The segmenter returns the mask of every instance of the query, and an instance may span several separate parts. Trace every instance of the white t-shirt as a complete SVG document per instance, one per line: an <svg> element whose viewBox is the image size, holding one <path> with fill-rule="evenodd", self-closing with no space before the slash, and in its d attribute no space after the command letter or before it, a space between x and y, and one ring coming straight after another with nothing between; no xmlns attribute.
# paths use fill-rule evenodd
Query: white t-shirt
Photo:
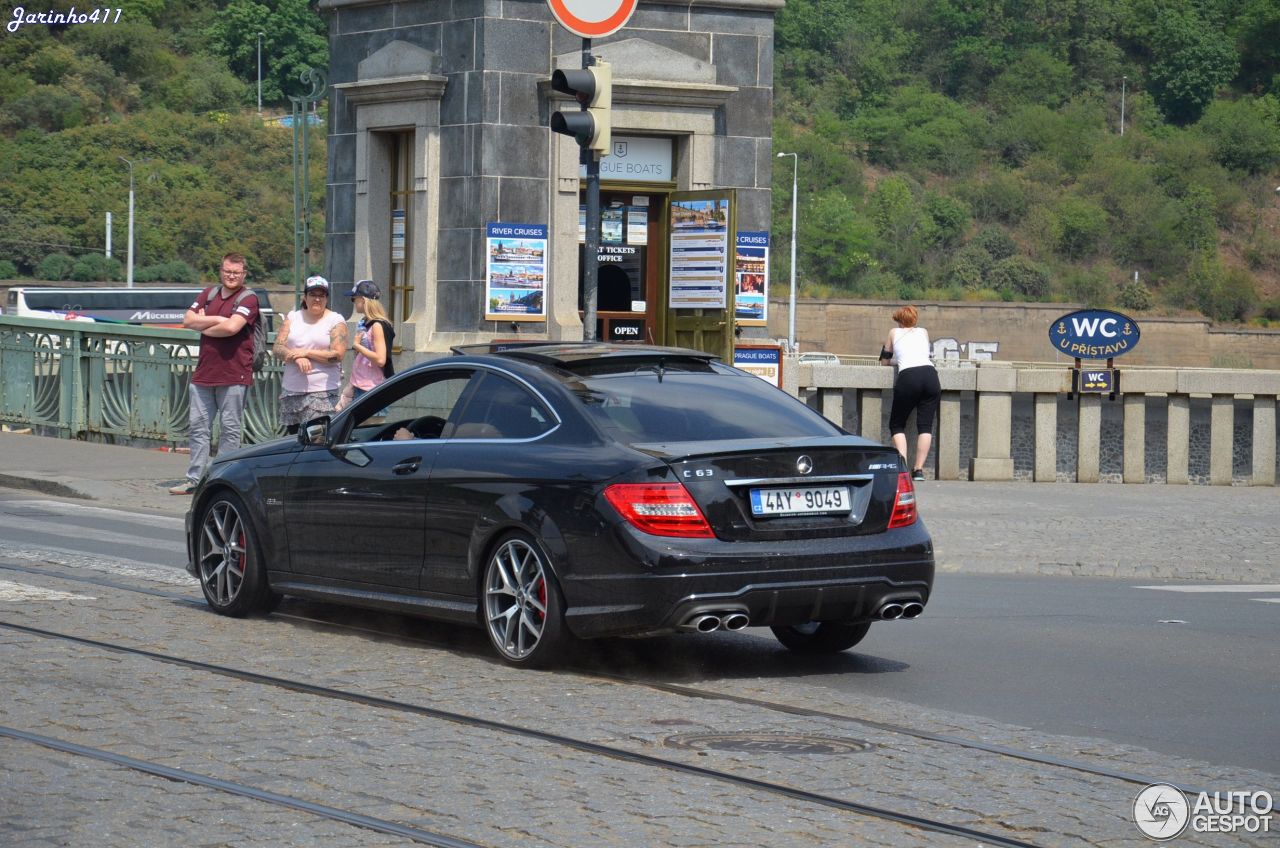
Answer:
<svg viewBox="0 0 1280 848"><path fill-rule="evenodd" d="M345 324L345 318L339 313L327 309L324 316L312 323L307 323L301 310L296 310L288 313L289 333L285 344L289 350L329 350L332 329L339 324ZM286 363L283 371L282 388L285 393L292 394L339 390L341 386L341 364L337 362L323 362L312 360L312 371L304 376L294 362Z"/></svg>
<svg viewBox="0 0 1280 848"><path fill-rule="evenodd" d="M931 356L931 347L927 331L920 326L909 328L896 328L892 330L893 360L900 371L925 365L932 365Z"/></svg>

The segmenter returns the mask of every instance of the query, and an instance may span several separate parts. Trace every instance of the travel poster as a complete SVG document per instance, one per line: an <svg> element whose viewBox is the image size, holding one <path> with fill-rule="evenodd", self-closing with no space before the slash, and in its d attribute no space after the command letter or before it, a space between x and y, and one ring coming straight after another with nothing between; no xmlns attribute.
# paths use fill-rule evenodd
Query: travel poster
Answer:
<svg viewBox="0 0 1280 848"><path fill-rule="evenodd" d="M727 300L727 281L730 245L728 232L729 199L671 200L671 243L670 308L675 309L725 309Z"/></svg>
<svg viewBox="0 0 1280 848"><path fill-rule="evenodd" d="M524 224L490 223L486 226L487 246L486 303L485 320L543 321L546 315L545 292L546 278L545 274L548 231L546 224Z"/></svg>
<svg viewBox="0 0 1280 848"><path fill-rule="evenodd" d="M769 261L769 232L737 232L737 246L735 268L735 317L738 324L744 326L764 326L767 322L768 273Z"/></svg>

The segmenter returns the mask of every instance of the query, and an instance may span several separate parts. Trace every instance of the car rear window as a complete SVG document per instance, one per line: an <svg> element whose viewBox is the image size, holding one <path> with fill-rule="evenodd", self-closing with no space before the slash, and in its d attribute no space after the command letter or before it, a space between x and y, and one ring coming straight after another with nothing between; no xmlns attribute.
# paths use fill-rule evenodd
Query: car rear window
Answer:
<svg viewBox="0 0 1280 848"><path fill-rule="evenodd" d="M664 370L660 377L655 369L580 377L575 392L594 420L622 441L632 443L717 440L767 437L822 437L838 435L841 431L818 413L759 378L729 369L709 369L694 371Z"/></svg>

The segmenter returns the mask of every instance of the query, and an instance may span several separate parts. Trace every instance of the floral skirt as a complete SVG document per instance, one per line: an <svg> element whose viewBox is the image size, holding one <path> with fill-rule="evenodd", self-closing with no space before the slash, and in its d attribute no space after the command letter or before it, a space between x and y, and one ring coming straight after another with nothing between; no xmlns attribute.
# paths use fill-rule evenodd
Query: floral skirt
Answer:
<svg viewBox="0 0 1280 848"><path fill-rule="evenodd" d="M283 426L297 426L320 416L333 413L338 402L340 394L339 390L301 393L282 393L280 397L279 419Z"/></svg>

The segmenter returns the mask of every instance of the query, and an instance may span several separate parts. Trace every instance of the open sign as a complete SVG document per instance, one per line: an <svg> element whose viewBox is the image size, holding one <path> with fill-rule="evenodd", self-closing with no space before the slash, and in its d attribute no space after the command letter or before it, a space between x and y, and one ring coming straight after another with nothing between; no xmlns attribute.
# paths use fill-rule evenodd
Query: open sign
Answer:
<svg viewBox="0 0 1280 848"><path fill-rule="evenodd" d="M1121 313L1095 309L1077 311L1063 316L1052 322L1049 332L1050 341L1058 352L1074 358L1087 359L1107 359L1127 353L1135 348L1140 338L1140 332L1137 322Z"/></svg>

